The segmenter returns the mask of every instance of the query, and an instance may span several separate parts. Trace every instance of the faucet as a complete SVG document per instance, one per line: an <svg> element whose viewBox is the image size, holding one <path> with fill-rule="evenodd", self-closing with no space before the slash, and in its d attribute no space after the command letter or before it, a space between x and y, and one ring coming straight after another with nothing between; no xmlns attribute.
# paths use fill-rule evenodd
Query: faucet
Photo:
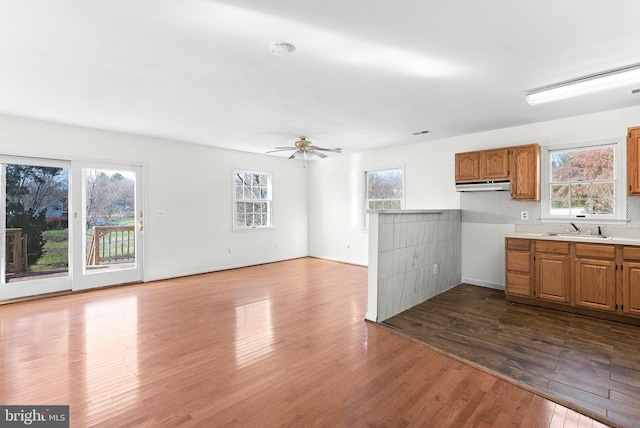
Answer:
<svg viewBox="0 0 640 428"><path fill-rule="evenodd" d="M580 229L572 222L570 222L571 226L576 230L576 233L580 233Z"/></svg>

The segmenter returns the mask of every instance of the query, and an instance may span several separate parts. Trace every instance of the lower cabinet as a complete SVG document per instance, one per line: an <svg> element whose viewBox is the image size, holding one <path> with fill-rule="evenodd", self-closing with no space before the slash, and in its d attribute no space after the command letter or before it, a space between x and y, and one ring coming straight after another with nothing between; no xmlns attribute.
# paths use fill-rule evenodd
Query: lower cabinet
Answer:
<svg viewBox="0 0 640 428"><path fill-rule="evenodd" d="M523 239L508 239L506 245L505 261L506 268L505 287L508 294L523 296L527 297L531 296L532 272L531 266L532 264L531 240Z"/></svg>
<svg viewBox="0 0 640 428"><path fill-rule="evenodd" d="M640 316L640 262L627 262L626 260L623 264L623 303L622 310L624 314Z"/></svg>
<svg viewBox="0 0 640 428"><path fill-rule="evenodd" d="M552 304L559 308L566 307L568 311L576 311L580 308L587 313L596 315L608 313L622 319L629 316L633 318L640 317L640 247L635 247L611 244L596 244L549 240L529 240L517 238L507 238L505 243L506 265L506 276L505 291L508 297L543 306Z"/></svg>
<svg viewBox="0 0 640 428"><path fill-rule="evenodd" d="M617 311L616 302L616 245L590 244L575 243L575 287L576 295L575 304L582 307L613 312Z"/></svg>
<svg viewBox="0 0 640 428"><path fill-rule="evenodd" d="M569 242L549 241L535 241L535 257L534 255L536 277L534 294L540 299L562 303L568 303L570 298L570 267Z"/></svg>

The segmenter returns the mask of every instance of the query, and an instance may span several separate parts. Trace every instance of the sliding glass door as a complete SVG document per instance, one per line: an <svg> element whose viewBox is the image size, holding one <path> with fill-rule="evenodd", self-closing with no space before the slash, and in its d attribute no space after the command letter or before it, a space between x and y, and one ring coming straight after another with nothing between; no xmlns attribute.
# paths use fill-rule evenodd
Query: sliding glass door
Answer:
<svg viewBox="0 0 640 428"><path fill-rule="evenodd" d="M0 157L0 201L2 217L1 226L0 300L4 300L67 290L79 290L142 280L143 225L141 167L129 165L106 165L45 159L14 157Z"/></svg>

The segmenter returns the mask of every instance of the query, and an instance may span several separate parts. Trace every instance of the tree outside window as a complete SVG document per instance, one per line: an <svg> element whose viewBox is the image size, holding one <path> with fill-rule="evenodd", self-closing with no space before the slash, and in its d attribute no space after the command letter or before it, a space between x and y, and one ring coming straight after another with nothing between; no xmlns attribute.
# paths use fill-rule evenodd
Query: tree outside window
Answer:
<svg viewBox="0 0 640 428"><path fill-rule="evenodd" d="M403 168L397 168L395 169L390 169L370 171L365 171L365 181L366 185L365 194L365 211L373 209L377 210L396 209L403 209L404 189ZM368 228L368 218L365 214L365 228Z"/></svg>
<svg viewBox="0 0 640 428"><path fill-rule="evenodd" d="M612 215L616 214L615 197L616 186L615 167L615 145L586 148L549 151L550 171L549 193L550 197L550 214L558 216L571 216Z"/></svg>
<svg viewBox="0 0 640 428"><path fill-rule="evenodd" d="M271 211L272 207L271 194L271 174L264 172L244 171L236 170L234 173L234 196L235 200L234 207L234 229L264 228L272 226Z"/></svg>

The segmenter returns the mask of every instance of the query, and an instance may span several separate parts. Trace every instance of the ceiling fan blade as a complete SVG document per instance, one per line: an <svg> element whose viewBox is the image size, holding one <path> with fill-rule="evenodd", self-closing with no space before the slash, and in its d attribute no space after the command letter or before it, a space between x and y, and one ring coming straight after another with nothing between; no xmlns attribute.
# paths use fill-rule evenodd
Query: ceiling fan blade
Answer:
<svg viewBox="0 0 640 428"><path fill-rule="evenodd" d="M337 148L333 149L325 148L314 146L310 147L314 150L326 151L331 152L338 153L342 153L342 149L341 148Z"/></svg>
<svg viewBox="0 0 640 428"><path fill-rule="evenodd" d="M294 150L298 148L294 146L290 146L288 147L274 147L274 149L281 150Z"/></svg>
<svg viewBox="0 0 640 428"><path fill-rule="evenodd" d="M268 151L265 153L270 153L284 151L292 150L296 150L296 148L292 148L294 147L290 148L278 148L275 150Z"/></svg>
<svg viewBox="0 0 640 428"><path fill-rule="evenodd" d="M324 154L315 150L312 150L309 152L321 158L325 158L328 156Z"/></svg>

